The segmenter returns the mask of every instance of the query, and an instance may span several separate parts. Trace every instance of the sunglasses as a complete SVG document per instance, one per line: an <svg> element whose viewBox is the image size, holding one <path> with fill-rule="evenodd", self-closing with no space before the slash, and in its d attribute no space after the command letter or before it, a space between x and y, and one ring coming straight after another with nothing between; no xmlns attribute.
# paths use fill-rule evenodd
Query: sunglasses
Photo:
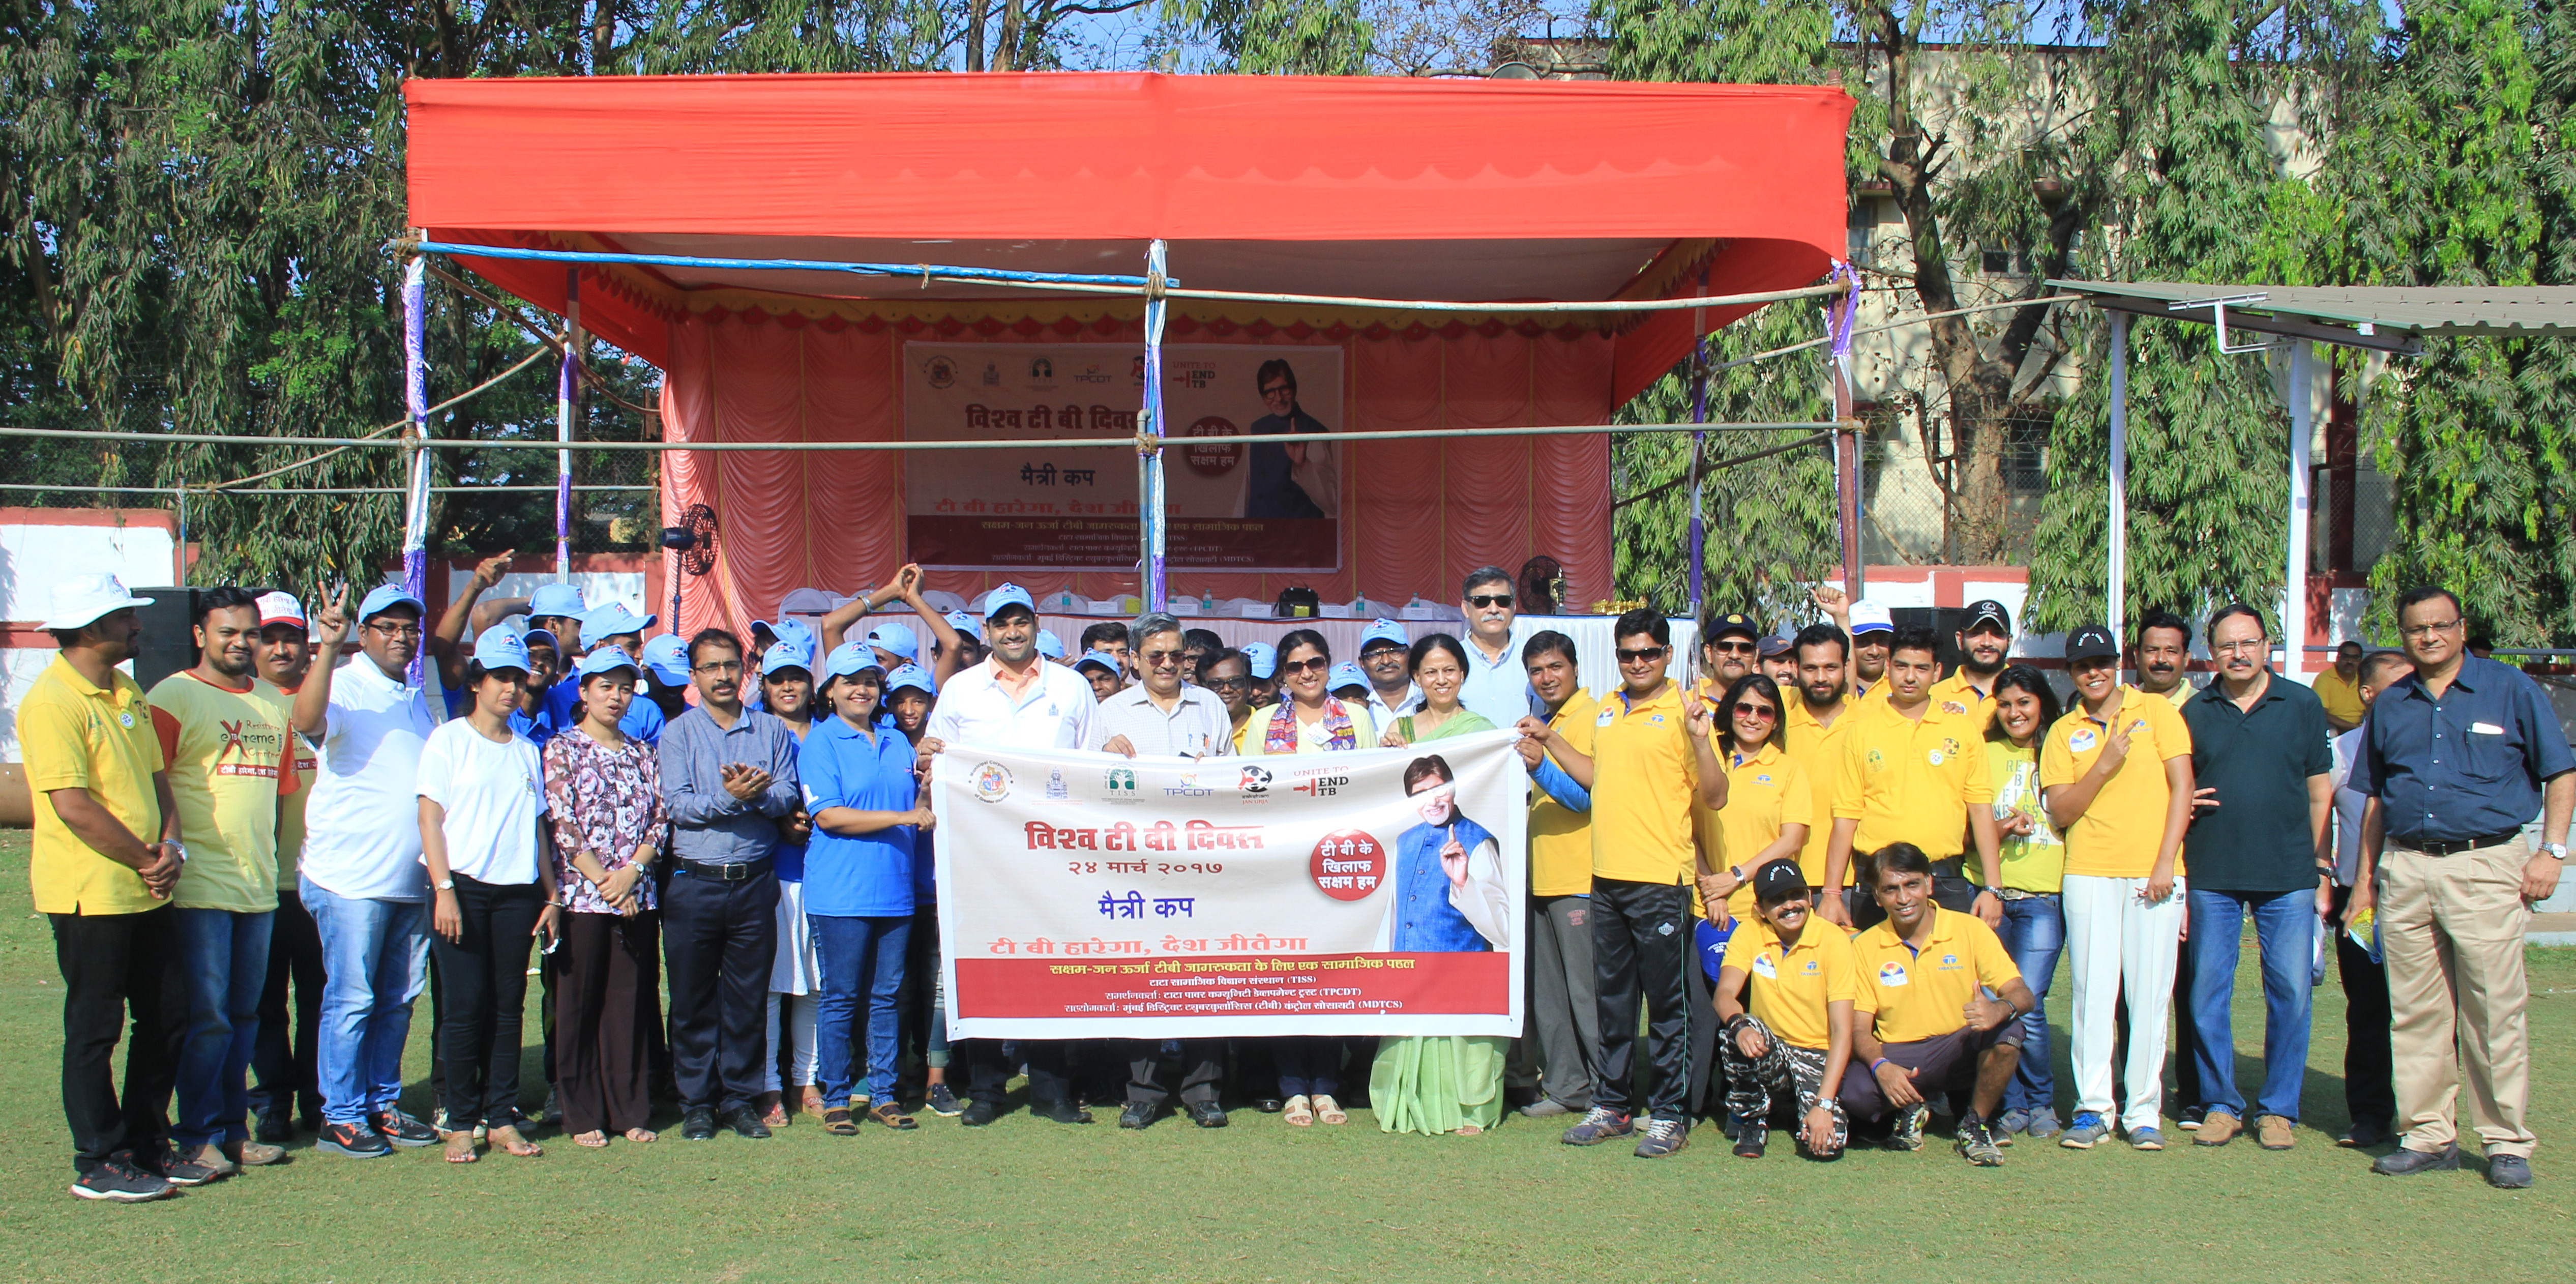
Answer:
<svg viewBox="0 0 2576 1284"><path fill-rule="evenodd" d="M1756 643L1740 641L1719 641L1711 644L1713 650L1726 654L1754 654L1758 650Z"/></svg>
<svg viewBox="0 0 2576 1284"><path fill-rule="evenodd" d="M1467 600L1470 605L1477 608L1486 608L1509 607L1513 602L1513 596L1509 594L1480 594L1468 596Z"/></svg>
<svg viewBox="0 0 2576 1284"><path fill-rule="evenodd" d="M1280 668L1283 674L1295 674L1312 672L1321 673L1329 670L1331 663L1328 658L1316 657L1305 660L1281 662Z"/></svg>
<svg viewBox="0 0 2576 1284"><path fill-rule="evenodd" d="M1618 662L1624 664L1658 661L1664 658L1668 649L1661 646L1641 649L1618 648L1615 652Z"/></svg>
<svg viewBox="0 0 2576 1284"><path fill-rule="evenodd" d="M1166 665L1178 665L1187 653L1179 651L1149 651L1141 654L1140 658L1148 667L1162 667Z"/></svg>
<svg viewBox="0 0 2576 1284"><path fill-rule="evenodd" d="M1747 701L1739 701L1733 705L1733 712L1737 717L1769 720L1778 717L1776 709L1770 706Z"/></svg>
<svg viewBox="0 0 2576 1284"><path fill-rule="evenodd" d="M1247 677L1234 677L1230 678L1203 678L1203 685L1213 690L1224 691L1248 689L1252 681Z"/></svg>

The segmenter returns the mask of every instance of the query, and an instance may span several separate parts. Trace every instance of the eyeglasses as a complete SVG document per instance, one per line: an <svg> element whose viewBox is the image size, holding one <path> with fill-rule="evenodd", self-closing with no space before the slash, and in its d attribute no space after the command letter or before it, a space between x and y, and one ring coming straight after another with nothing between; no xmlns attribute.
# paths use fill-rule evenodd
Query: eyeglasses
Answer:
<svg viewBox="0 0 2576 1284"><path fill-rule="evenodd" d="M1234 677L1230 678L1203 678L1202 684L1212 690L1227 691L1248 689L1252 683L1249 677Z"/></svg>
<svg viewBox="0 0 2576 1284"><path fill-rule="evenodd" d="M1770 706L1747 701L1739 701L1732 706L1734 715L1741 718L1756 718L1766 720L1776 719L1778 715L1776 709Z"/></svg>
<svg viewBox="0 0 2576 1284"><path fill-rule="evenodd" d="M2213 651L2220 654L2265 654L2272 648L2268 639L2257 638L2217 644L2212 647Z"/></svg>
<svg viewBox="0 0 2576 1284"><path fill-rule="evenodd" d="M1186 653L1177 649L1167 651L1149 651L1141 653L1139 658L1149 667L1177 666L1181 663Z"/></svg>
<svg viewBox="0 0 2576 1284"><path fill-rule="evenodd" d="M1467 601L1471 606L1482 609L1487 608L1510 607L1514 600L1512 594L1481 594L1468 596Z"/></svg>
<svg viewBox="0 0 2576 1284"><path fill-rule="evenodd" d="M1283 661L1280 665L1280 669L1283 674L1322 673L1330 669L1331 661L1325 657L1315 657L1304 660L1294 661Z"/></svg>
<svg viewBox="0 0 2576 1284"><path fill-rule="evenodd" d="M743 670L743 664L739 660L711 662L692 666L691 672L713 676L720 676L730 674L739 675Z"/></svg>
<svg viewBox="0 0 2576 1284"><path fill-rule="evenodd" d="M1712 649L1724 654L1743 654L1748 655L1756 653L1758 649L1757 644L1747 641L1722 641L1711 644Z"/></svg>
<svg viewBox="0 0 2576 1284"><path fill-rule="evenodd" d="M1618 663L1625 664L1650 662L1662 660L1668 652L1666 647L1651 647L1640 649L1617 648L1615 652Z"/></svg>
<svg viewBox="0 0 2576 1284"><path fill-rule="evenodd" d="M417 623L404 623L370 622L364 627L385 637L418 639L425 633Z"/></svg>
<svg viewBox="0 0 2576 1284"><path fill-rule="evenodd" d="M2457 628L2464 622L2460 616L2446 622L2439 622L2401 627L2400 632L2405 637L2420 640L2441 632L2447 632Z"/></svg>
<svg viewBox="0 0 2576 1284"><path fill-rule="evenodd" d="M1260 390L1260 394L1264 399L1275 396L1292 394L1295 390L1293 385L1281 384L1263 386Z"/></svg>

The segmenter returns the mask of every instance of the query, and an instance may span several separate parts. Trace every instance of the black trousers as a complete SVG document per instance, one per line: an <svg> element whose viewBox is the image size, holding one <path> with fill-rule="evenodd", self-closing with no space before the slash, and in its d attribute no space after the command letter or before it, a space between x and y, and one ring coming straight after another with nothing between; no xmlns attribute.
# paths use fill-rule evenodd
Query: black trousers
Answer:
<svg viewBox="0 0 2576 1284"><path fill-rule="evenodd" d="M317 1071L318 1026L324 979L323 959L315 923L293 887L281 886L272 929L269 969L259 1009L259 1027L252 1061L256 1086L251 1095L251 1106L262 1115L319 1121L321 1110Z"/></svg>
<svg viewBox="0 0 2576 1284"><path fill-rule="evenodd" d="M748 1107L764 1090L763 1062L768 1056L765 1003L776 947L776 905L780 891L773 872L731 882L678 869L667 882L661 906L664 951L668 972L670 1050L678 1090L684 1109Z"/></svg>
<svg viewBox="0 0 2576 1284"><path fill-rule="evenodd" d="M539 884L488 884L460 874L453 876L463 931L454 943L432 929L431 942L445 994L437 1034L447 1078L445 1103L450 1131L466 1131L477 1125L514 1126L518 1117L521 1051L529 951L545 899Z"/></svg>
<svg viewBox="0 0 2576 1284"><path fill-rule="evenodd" d="M2334 930L2338 978L2346 997L2347 1048L2344 1061L2345 1097L2348 1118L2355 1127L2390 1130L2396 1111L2391 1040L2392 1014L2385 966L2338 928ZM2349 888L2336 887L2333 904L2336 921L2340 923L2349 899Z"/></svg>
<svg viewBox="0 0 2576 1284"><path fill-rule="evenodd" d="M1073 1041L1016 1040L1011 1045L1027 1065L1029 1098L1033 1104L1055 1104L1071 1100L1069 1054ZM968 1064L968 1098L1000 1108L1004 1103L1014 1068L1001 1040L976 1039L959 1042L952 1050Z"/></svg>
<svg viewBox="0 0 2576 1284"><path fill-rule="evenodd" d="M1219 1101L1225 1045L1222 1039L1187 1039L1178 1041L1179 1099L1186 1104L1213 1103ZM1164 1041L1128 1041L1129 1069L1126 1098L1130 1104L1159 1109L1173 1094L1164 1085Z"/></svg>
<svg viewBox="0 0 2576 1284"><path fill-rule="evenodd" d="M1690 1087L1690 1012L1685 969L1692 964L1688 891L1684 887L1595 878L1591 909L1601 1036L1600 1080L1594 1095L1594 1106L1632 1114L1640 1004L1646 1012L1647 1057L1656 1078L1645 1106L1654 1116L1684 1119Z"/></svg>
<svg viewBox="0 0 2576 1284"><path fill-rule="evenodd" d="M166 905L131 914L50 913L60 975L65 985L62 1090L65 1114L75 1146L74 1169L85 1175L116 1156L154 1156L169 1143L169 1113L188 1008L187 983L178 941L177 909ZM132 1032L121 1095L112 1076L112 1056L130 1015Z"/></svg>
<svg viewBox="0 0 2576 1284"><path fill-rule="evenodd" d="M562 959L556 1063L564 1132L575 1134L596 1130L614 1133L649 1126L650 1104L648 1077L651 1032L659 1026L659 912L647 910L630 919L616 914L567 913L562 916L564 944L555 957Z"/></svg>

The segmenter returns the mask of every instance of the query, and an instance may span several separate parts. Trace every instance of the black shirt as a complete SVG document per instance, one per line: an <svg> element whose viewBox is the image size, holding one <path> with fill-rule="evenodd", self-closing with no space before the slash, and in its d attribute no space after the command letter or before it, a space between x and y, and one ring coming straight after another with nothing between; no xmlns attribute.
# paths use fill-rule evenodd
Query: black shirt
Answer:
<svg viewBox="0 0 2576 1284"><path fill-rule="evenodd" d="M2217 808L2196 812L2185 836L2184 859L2188 886L2212 890L2276 893L2315 887L2318 880L2317 854L2310 819L2308 777L2332 774L2331 732L2320 699L2307 687L2268 672L2267 688L2248 712L2229 697L2224 681L2215 680L2183 705L2182 714L2191 732L2196 786L2216 789Z"/></svg>

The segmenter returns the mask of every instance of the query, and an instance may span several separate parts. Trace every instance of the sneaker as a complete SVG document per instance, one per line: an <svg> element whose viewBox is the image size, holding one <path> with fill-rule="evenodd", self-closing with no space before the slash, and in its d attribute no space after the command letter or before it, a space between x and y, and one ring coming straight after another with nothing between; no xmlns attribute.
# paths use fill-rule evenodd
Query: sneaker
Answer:
<svg viewBox="0 0 2576 1284"><path fill-rule="evenodd" d="M989 1126L995 1122L998 1112L995 1106L986 1101L971 1101L964 1107L960 1121L962 1126L973 1127Z"/></svg>
<svg viewBox="0 0 2576 1284"><path fill-rule="evenodd" d="M2031 1112L2019 1109L2011 1109L2006 1111L1993 1122L1991 1129L1999 1144L2006 1144L2011 1136L2025 1131L2030 1126Z"/></svg>
<svg viewBox="0 0 2576 1284"><path fill-rule="evenodd" d="M1535 1119L1551 1118L1576 1113L1574 1109L1552 1098L1542 1097L1518 1109L1523 1117Z"/></svg>
<svg viewBox="0 0 2576 1284"><path fill-rule="evenodd" d="M2052 1108L2042 1108L2029 1112L2029 1121L2023 1131L2034 1140L2045 1140L2059 1136L2065 1130Z"/></svg>
<svg viewBox="0 0 2576 1284"><path fill-rule="evenodd" d="M2486 1177L2488 1184L2495 1188L2517 1190L2530 1188L2534 1182L2527 1158L2513 1155L2489 1155Z"/></svg>
<svg viewBox="0 0 2576 1284"><path fill-rule="evenodd" d="M1566 1130L1560 1137L1564 1144L1580 1146L1594 1145L1634 1134L1634 1124L1628 1114L1597 1106L1587 1112L1581 1121Z"/></svg>
<svg viewBox="0 0 2576 1284"><path fill-rule="evenodd" d="M258 1115L253 1136L259 1143L280 1146L293 1142L294 1126L290 1116L282 1110Z"/></svg>
<svg viewBox="0 0 2576 1284"><path fill-rule="evenodd" d="M2073 1121L2060 1138L2060 1145L2065 1148L2088 1150L2111 1135L2112 1130L2099 1113L2090 1111L2079 1111Z"/></svg>
<svg viewBox="0 0 2576 1284"><path fill-rule="evenodd" d="M183 1155L170 1143L165 1142L160 1153L138 1165L156 1172L172 1185L183 1187L202 1186L225 1176L224 1171L197 1162L191 1158Z"/></svg>
<svg viewBox="0 0 2576 1284"><path fill-rule="evenodd" d="M2165 1147L2165 1140L2160 1130L2152 1126L2143 1126L2129 1129L2129 1140L2133 1149L2141 1151L2162 1151Z"/></svg>
<svg viewBox="0 0 2576 1284"><path fill-rule="evenodd" d="M1954 1149L1974 1166L2001 1166L2003 1155L1987 1121L1975 1116L1962 1116L1958 1124Z"/></svg>
<svg viewBox="0 0 2576 1284"><path fill-rule="evenodd" d="M423 1122L397 1109L369 1116L369 1125L393 1146L412 1148L431 1146L440 1143L441 1133Z"/></svg>
<svg viewBox="0 0 2576 1284"><path fill-rule="evenodd" d="M2209 1112L2203 1107L2185 1107L2179 1111L2177 1117L2177 1127L2187 1131L2197 1131L2203 1126Z"/></svg>
<svg viewBox="0 0 2576 1284"><path fill-rule="evenodd" d="M2447 1146L2440 1152L2425 1152L2401 1148L2376 1160L2370 1170L2376 1174L2401 1176L2430 1171L2457 1171L2461 1165L2460 1152L2455 1144Z"/></svg>
<svg viewBox="0 0 2576 1284"><path fill-rule="evenodd" d="M925 1096L925 1107L933 1113L942 1117L956 1117L962 1113L963 1107L949 1086L945 1082L930 1086Z"/></svg>
<svg viewBox="0 0 2576 1284"><path fill-rule="evenodd" d="M161 1176L147 1172L119 1160L110 1159L76 1178L69 1188L71 1193L83 1199L113 1202L138 1203L166 1198L176 1194L176 1187Z"/></svg>
<svg viewBox="0 0 2576 1284"><path fill-rule="evenodd" d="M1895 1120L1893 1130L1884 1144L1889 1151L1914 1152L1922 1150L1924 1129L1929 1111L1925 1103L1918 1104L1900 1111Z"/></svg>
<svg viewBox="0 0 2576 1284"><path fill-rule="evenodd" d="M223 1144L223 1152L240 1167L265 1166L280 1162L285 1157L285 1149L281 1146L246 1139Z"/></svg>
<svg viewBox="0 0 2576 1284"><path fill-rule="evenodd" d="M1688 1143L1689 1126L1686 1120L1658 1117L1648 1120L1643 1139L1635 1147L1634 1154L1642 1158L1657 1158L1669 1156L1685 1148Z"/></svg>
<svg viewBox="0 0 2576 1284"><path fill-rule="evenodd" d="M325 1122L315 1146L318 1150L355 1159L368 1159L391 1154L391 1143L372 1127L352 1124Z"/></svg>
<svg viewBox="0 0 2576 1284"><path fill-rule="evenodd" d="M1748 1159L1762 1159L1766 1149L1768 1125L1766 1120L1750 1116L1736 1116L1736 1134L1732 1152L1736 1157Z"/></svg>

